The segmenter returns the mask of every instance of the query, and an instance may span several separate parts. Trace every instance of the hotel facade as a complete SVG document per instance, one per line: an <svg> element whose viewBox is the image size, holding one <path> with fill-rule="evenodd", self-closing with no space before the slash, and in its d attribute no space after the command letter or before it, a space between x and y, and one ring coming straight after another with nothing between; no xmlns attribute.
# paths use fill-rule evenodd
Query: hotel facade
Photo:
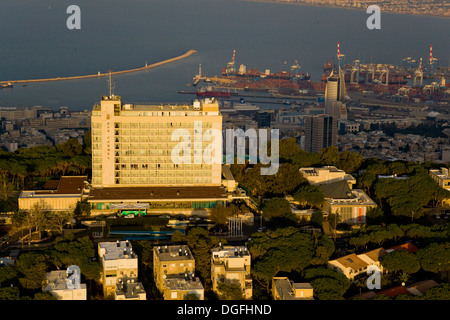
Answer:
<svg viewBox="0 0 450 320"><path fill-rule="evenodd" d="M122 104L121 96L102 96L101 102L93 107L91 124L92 128L92 179L89 198L92 214L120 212L132 212L144 215L151 213L167 213L200 214L219 204L224 204L228 199L226 179L222 174L222 136L214 133L222 131L222 118L217 101L210 99L195 101L192 105Z"/></svg>

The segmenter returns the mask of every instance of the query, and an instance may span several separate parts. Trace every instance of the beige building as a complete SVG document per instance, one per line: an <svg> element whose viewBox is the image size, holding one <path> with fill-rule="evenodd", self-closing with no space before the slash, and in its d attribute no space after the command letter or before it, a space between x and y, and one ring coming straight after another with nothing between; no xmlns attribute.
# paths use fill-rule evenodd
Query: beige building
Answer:
<svg viewBox="0 0 450 320"><path fill-rule="evenodd" d="M217 101L209 99L194 101L193 105L160 105L122 104L121 96L102 96L100 104L93 107L91 123L92 127L92 180L89 199L92 214L105 214L112 213L141 215L166 213L207 215L210 209L229 200L229 193L234 191L236 181L228 174L222 175L222 118Z"/></svg>
<svg viewBox="0 0 450 320"><path fill-rule="evenodd" d="M167 279L184 279L186 278L185 274L195 274L195 260L188 246L186 245L174 245L172 246L155 246L153 249L153 273L156 286L163 295L165 295L167 284L172 285L172 281L166 282Z"/></svg>
<svg viewBox="0 0 450 320"><path fill-rule="evenodd" d="M310 283L295 283L286 277L274 277L272 280L272 295L274 300L314 300L313 295L313 289Z"/></svg>
<svg viewBox="0 0 450 320"><path fill-rule="evenodd" d="M385 273L387 272L380 263L380 258L387 253L383 248L379 248L374 250L366 252L362 254L357 255L353 253L349 255L344 256L337 259L328 261L327 267L340 273L345 275L349 280L353 282L361 279L367 277L367 268L372 265L374 265L380 268L380 272Z"/></svg>
<svg viewBox="0 0 450 320"><path fill-rule="evenodd" d="M211 268L211 275L214 293L218 293L218 284L221 282L229 284L237 283L241 286L244 299L252 299L252 280L250 272L251 264L251 256L246 246L221 246L212 249Z"/></svg>
<svg viewBox="0 0 450 320"><path fill-rule="evenodd" d="M192 273L186 273L183 275L169 275L164 281L164 293L163 291L164 300L185 300L187 295L191 295L195 294L199 300L204 300L204 289L202 284L199 278L194 276Z"/></svg>
<svg viewBox="0 0 450 320"><path fill-rule="evenodd" d="M127 239L126 241L108 242L100 242L98 245L98 252L102 266L102 276L101 281L103 285L104 294L107 295L115 293L120 280L127 279L135 279L138 275L138 256L133 252L131 244Z"/></svg>
<svg viewBox="0 0 450 320"><path fill-rule="evenodd" d="M66 270L55 270L47 273L46 277L46 281L44 290L52 293L59 300L87 300L87 295L86 284L80 284L79 288L69 288L67 285L68 275Z"/></svg>
<svg viewBox="0 0 450 320"><path fill-rule="evenodd" d="M78 201L80 201L89 195L89 191L87 187L88 176L64 176L57 180L51 180L47 181L43 188L39 190L22 191L18 198L19 209L27 211L32 209L37 204L41 205L44 210L49 211L65 211L74 210Z"/></svg>
<svg viewBox="0 0 450 320"><path fill-rule="evenodd" d="M351 189L353 184L356 184L356 179L352 175L348 174L344 171L334 166L325 166L323 167L310 167L300 168L299 171L308 181L311 185L328 184L340 181L346 181Z"/></svg>
<svg viewBox="0 0 450 320"><path fill-rule="evenodd" d="M450 180L449 169L444 167L439 168L441 169L431 169L430 168L429 173L432 179L441 187L445 189L450 191ZM445 206L449 206L450 204L450 198L442 200L442 205Z"/></svg>
<svg viewBox="0 0 450 320"><path fill-rule="evenodd" d="M325 214L339 214L341 221L350 224L354 224L365 223L366 219L366 214L369 209L377 206L375 202L361 189L352 189L354 184L356 183L356 179L351 175L333 166L324 166L326 167L314 168L315 167L300 168L299 171L308 181L312 185L318 186L321 190L325 198L325 201L322 208Z"/></svg>
<svg viewBox="0 0 450 320"><path fill-rule="evenodd" d="M215 137L211 129L222 132L222 117L216 100L195 101L193 105L156 105L122 104L121 96L102 96L100 105L94 105L92 113L92 187L152 186L221 186L222 135L215 142ZM182 141L190 152L188 157L182 161L174 161L173 155ZM220 156L220 163L206 161L203 154L212 146L212 157Z"/></svg>
<svg viewBox="0 0 450 320"><path fill-rule="evenodd" d="M142 284L142 283L138 282L136 278L131 278L125 277L119 279L116 285L115 296L115 300L146 300L146 293Z"/></svg>

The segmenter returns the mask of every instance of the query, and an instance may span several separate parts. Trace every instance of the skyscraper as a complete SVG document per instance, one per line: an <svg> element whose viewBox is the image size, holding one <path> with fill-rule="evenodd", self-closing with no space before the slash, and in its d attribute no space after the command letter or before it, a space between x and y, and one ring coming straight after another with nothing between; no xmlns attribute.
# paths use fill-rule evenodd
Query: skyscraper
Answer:
<svg viewBox="0 0 450 320"><path fill-rule="evenodd" d="M325 113L334 117L335 120L347 118L346 106L344 103L346 91L345 90L345 80L344 75L340 67L337 73L332 72L327 80L327 84L325 90Z"/></svg>
<svg viewBox="0 0 450 320"><path fill-rule="evenodd" d="M324 148L333 145L337 144L337 126L336 122L332 116L323 114L321 115L311 116L305 118L305 151L318 153Z"/></svg>

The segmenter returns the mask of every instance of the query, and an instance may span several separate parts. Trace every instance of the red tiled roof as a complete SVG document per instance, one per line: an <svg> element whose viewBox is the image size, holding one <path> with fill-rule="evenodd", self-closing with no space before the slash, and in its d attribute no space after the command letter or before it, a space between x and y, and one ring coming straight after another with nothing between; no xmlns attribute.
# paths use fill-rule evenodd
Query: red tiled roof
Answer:
<svg viewBox="0 0 450 320"><path fill-rule="evenodd" d="M417 251L418 249L414 244L410 243L405 243L400 245L394 246L388 249L397 250L395 251L399 250L408 251L409 253L413 253Z"/></svg>
<svg viewBox="0 0 450 320"><path fill-rule="evenodd" d="M383 294L390 297L394 297L403 294L410 294L410 293L406 288L402 286L397 286L399 287L395 287L384 290L376 294L379 294L377 295Z"/></svg>

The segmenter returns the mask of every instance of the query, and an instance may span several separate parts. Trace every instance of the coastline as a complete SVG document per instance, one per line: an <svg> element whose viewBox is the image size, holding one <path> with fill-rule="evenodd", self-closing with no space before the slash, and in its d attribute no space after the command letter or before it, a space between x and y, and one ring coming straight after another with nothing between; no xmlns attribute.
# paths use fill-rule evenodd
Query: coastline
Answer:
<svg viewBox="0 0 450 320"><path fill-rule="evenodd" d="M91 78L99 77L97 78L113 75L123 74L128 73L141 71L151 69L162 65L180 60L188 57L193 54L198 52L192 49L179 56L161 61L142 67L124 70L105 73L101 73L86 75L77 76L61 77L47 78L39 79L17 80L1 80L0 84L28 83L58 81L75 80Z"/></svg>
<svg viewBox="0 0 450 320"><path fill-rule="evenodd" d="M268 3L288 5L295 5L311 7L315 7L330 8L350 10L361 11L365 12L366 8L359 8L351 7L337 6L326 4L320 4L297 2L280 1L272 0L241 0L247 2L253 2ZM450 15L444 15L428 13L405 12L387 11L382 11L382 13L390 14L407 15L421 16L425 17L446 18L450 18Z"/></svg>

